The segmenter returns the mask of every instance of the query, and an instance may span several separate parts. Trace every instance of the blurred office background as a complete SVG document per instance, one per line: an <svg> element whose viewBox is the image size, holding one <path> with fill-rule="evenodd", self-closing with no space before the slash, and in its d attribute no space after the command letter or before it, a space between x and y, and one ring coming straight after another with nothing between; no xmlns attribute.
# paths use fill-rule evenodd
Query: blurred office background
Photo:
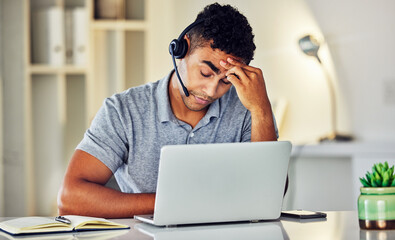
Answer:
<svg viewBox="0 0 395 240"><path fill-rule="evenodd" d="M202 8L214 1L176 0L0 0L0 212L0 216L56 215L56 195L72 153L105 97L137 85L158 80L173 68L167 46L185 27L191 23ZM280 130L280 140L291 140L294 146L289 172L290 188L284 202L284 209L331 210L355 210L360 185L358 180L375 162L388 161L390 165L395 165L395 31L393 27L395 20L395 1L391 0L231 0L219 2L236 6L249 20L254 32L257 49L251 65L259 67L263 70L269 94ZM335 89L337 132L354 137L352 142L319 142L320 138L331 133L331 98L327 82L328 76ZM299 39L308 34L313 35L320 43L319 55L322 63L302 52L298 44Z"/></svg>

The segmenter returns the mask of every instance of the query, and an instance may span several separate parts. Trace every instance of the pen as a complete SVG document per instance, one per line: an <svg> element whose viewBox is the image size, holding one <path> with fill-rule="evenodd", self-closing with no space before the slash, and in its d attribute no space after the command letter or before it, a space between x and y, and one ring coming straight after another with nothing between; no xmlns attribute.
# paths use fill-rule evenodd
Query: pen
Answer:
<svg viewBox="0 0 395 240"><path fill-rule="evenodd" d="M59 217L55 217L55 219L56 221L68 224L71 224L71 221L68 219L62 216L57 216Z"/></svg>

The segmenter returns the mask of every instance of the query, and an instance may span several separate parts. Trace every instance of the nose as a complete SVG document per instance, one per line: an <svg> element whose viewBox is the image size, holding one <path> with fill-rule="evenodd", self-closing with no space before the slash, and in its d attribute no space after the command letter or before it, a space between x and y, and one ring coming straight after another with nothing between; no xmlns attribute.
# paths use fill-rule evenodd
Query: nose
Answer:
<svg viewBox="0 0 395 240"><path fill-rule="evenodd" d="M219 81L217 79L213 78L214 79L211 79L205 83L203 90L207 95L207 96L214 97L216 94L218 87Z"/></svg>

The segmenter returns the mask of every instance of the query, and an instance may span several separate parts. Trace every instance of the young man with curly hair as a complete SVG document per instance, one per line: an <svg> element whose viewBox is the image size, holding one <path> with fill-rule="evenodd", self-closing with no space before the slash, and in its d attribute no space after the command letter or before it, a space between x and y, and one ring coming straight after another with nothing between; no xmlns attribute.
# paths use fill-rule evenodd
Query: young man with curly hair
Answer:
<svg viewBox="0 0 395 240"><path fill-rule="evenodd" d="M130 89L106 99L72 158L66 173L58 198L59 214L75 214L113 218L130 217L134 215L153 213L155 198L160 150L165 145L211 143L261 141L277 141L277 132L261 69L248 65L253 58L255 47L252 30L246 18L233 7L216 3L205 7L195 20L201 22L183 36L189 46L185 56L180 60L177 68L182 81L188 90L189 96L184 92L177 74L173 71L157 82ZM113 173L122 192L104 186Z"/></svg>

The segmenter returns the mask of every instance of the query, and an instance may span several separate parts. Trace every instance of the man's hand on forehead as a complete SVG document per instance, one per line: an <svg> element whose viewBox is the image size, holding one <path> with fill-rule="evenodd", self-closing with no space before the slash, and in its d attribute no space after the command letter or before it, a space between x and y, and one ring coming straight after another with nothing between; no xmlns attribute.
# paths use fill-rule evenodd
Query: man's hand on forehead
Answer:
<svg viewBox="0 0 395 240"><path fill-rule="evenodd" d="M262 112L265 108L270 107L270 103L267 94L264 80L262 70L245 64L233 58L228 57L226 61L222 60L220 61L220 65L226 69L226 77L235 87L240 100L247 109L252 113L255 111L258 112Z"/></svg>

